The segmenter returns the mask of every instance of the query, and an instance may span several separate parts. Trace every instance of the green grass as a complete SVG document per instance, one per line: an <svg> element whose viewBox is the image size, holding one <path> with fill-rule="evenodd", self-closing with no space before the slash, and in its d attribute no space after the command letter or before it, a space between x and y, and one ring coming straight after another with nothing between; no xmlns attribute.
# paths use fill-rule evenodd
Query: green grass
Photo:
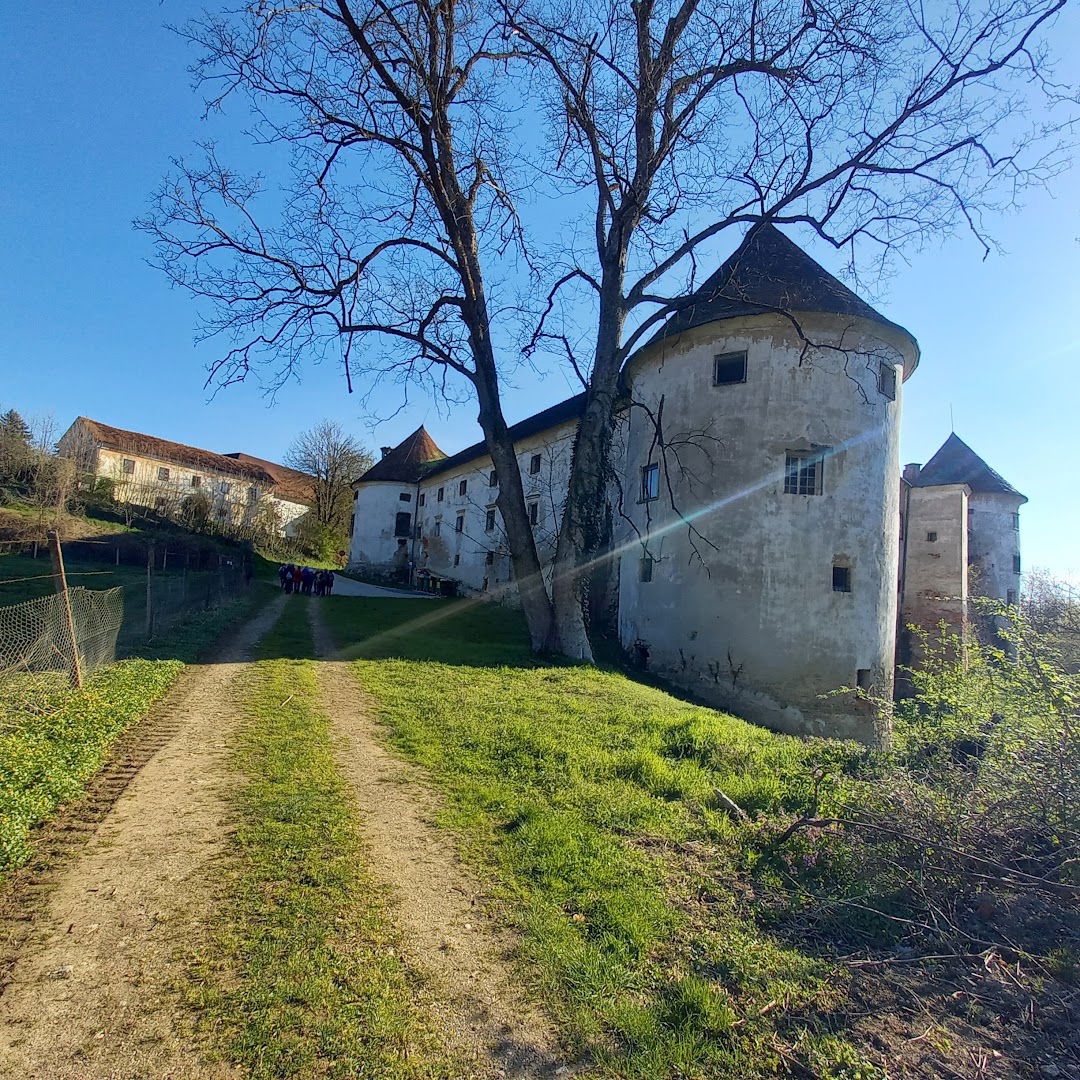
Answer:
<svg viewBox="0 0 1080 1080"><path fill-rule="evenodd" d="M193 994L205 1027L213 1032L228 1057L254 1078L339 1077L393 1080L461 1076L444 1057L421 1015L423 993L399 959L400 949L379 888L364 870L365 853L357 832L354 799L335 766L328 722L317 707L314 664L299 657L312 655L305 604L294 599L274 631L265 640L248 689L245 721L232 761L243 780L234 797L239 824L223 870L222 903L210 949L194 969L197 981Z"/></svg>
<svg viewBox="0 0 1080 1080"><path fill-rule="evenodd" d="M55 673L17 676L4 682L0 694L0 877L26 862L33 853L33 828L51 817L59 806L79 797L88 779L103 765L117 736L139 720L178 678L186 663L195 661L230 626L248 615L267 598L266 590L253 590L250 595L186 622L155 641L143 657L124 660L89 675L82 690L73 689L65 676Z"/></svg>
<svg viewBox="0 0 1080 1080"><path fill-rule="evenodd" d="M448 798L442 823L459 834L470 857L492 877L523 933L524 957L569 1036L604 1076L765 1078L794 1068L822 1078L871 1077L851 1048L829 1030L828 1016L841 994L830 966L771 935L759 925L747 900L748 867L760 857L756 827L735 824L715 799L717 787L749 811L782 814L808 805L812 763L822 746L769 733L728 715L687 703L613 670L539 663L529 653L521 622L512 612L465 602L419 607L420 601L352 601L342 598L324 602L340 645L357 657L356 674L375 700L396 748L425 767Z"/></svg>

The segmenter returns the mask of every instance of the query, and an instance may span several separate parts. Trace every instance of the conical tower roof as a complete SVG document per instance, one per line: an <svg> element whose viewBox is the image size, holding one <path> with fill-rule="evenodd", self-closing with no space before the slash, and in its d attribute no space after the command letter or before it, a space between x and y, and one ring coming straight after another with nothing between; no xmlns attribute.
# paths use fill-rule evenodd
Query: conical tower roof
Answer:
<svg viewBox="0 0 1080 1080"><path fill-rule="evenodd" d="M650 342L655 342L700 325L740 316L773 312L819 312L864 318L895 328L912 338L905 329L888 320L822 267L773 225L765 223L752 227L736 250L691 298L691 304L672 315Z"/></svg>
<svg viewBox="0 0 1080 1080"><path fill-rule="evenodd" d="M369 468L356 482L379 481L416 482L429 465L446 457L445 453L440 449L423 426L421 426Z"/></svg>
<svg viewBox="0 0 1080 1080"><path fill-rule="evenodd" d="M953 432L941 447L921 470L912 486L925 487L965 484L974 492L1008 494L1016 496L1025 501L1029 501L993 469Z"/></svg>

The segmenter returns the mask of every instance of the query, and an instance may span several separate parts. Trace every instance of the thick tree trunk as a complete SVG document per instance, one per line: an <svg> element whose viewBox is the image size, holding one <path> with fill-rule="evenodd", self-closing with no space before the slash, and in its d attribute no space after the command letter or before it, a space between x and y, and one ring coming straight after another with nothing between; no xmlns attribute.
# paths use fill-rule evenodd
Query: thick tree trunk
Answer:
<svg viewBox="0 0 1080 1080"><path fill-rule="evenodd" d="M552 593L554 613L552 648L570 658L591 661L593 656L588 634L587 601L588 580L597 559L611 556L598 550L604 533L604 509L609 487L611 449L620 374L619 348L622 326L621 296L622 268L620 259L617 270L605 276L593 373L587 391L585 410L576 435L564 517L556 552Z"/></svg>

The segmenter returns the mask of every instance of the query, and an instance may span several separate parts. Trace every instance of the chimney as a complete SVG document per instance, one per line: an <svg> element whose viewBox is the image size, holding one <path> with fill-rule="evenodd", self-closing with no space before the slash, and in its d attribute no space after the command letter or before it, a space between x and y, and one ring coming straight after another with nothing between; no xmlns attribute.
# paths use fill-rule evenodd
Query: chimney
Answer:
<svg viewBox="0 0 1080 1080"><path fill-rule="evenodd" d="M903 478L909 485L914 485L921 473L922 465L917 463L911 463L904 466L903 474Z"/></svg>
<svg viewBox="0 0 1080 1080"><path fill-rule="evenodd" d="M381 453L381 457L384 458L391 452L393 448L388 446L384 446L380 448Z"/></svg>

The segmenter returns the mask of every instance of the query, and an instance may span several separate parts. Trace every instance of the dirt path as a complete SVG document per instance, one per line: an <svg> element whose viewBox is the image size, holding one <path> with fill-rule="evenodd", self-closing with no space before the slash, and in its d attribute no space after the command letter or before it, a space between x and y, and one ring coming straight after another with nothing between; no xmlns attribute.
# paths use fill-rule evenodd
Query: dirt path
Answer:
<svg viewBox="0 0 1080 1080"><path fill-rule="evenodd" d="M230 730L240 715L236 678L256 643L280 614L283 598L272 603L228 642L213 662L192 667L138 727L91 791L91 797L52 828L91 834L79 856L14 886L32 894L35 886L48 892L11 965L0 999L0 1076L57 1080L129 1080L136 1077L203 1079L234 1076L228 1067L203 1063L191 1042L189 1018L169 988L180 980L176 954L182 946L198 947L209 904L208 864L225 845L227 812L219 791L227 779L225 760Z"/></svg>
<svg viewBox="0 0 1080 1080"><path fill-rule="evenodd" d="M395 919L403 932L408 958L431 977L437 995L445 1004L439 1017L450 1039L476 1061L475 1077L569 1077L573 1074L549 1020L530 1002L517 979L511 957L515 942L512 934L496 925L483 909L484 889L456 857L446 835L431 823L439 800L423 783L417 771L384 749L350 662L330 659L336 650L316 604L310 606L316 651L322 659L316 667L321 702L339 739L339 766L355 790L361 814L361 831L372 855L372 871L392 889Z"/></svg>

